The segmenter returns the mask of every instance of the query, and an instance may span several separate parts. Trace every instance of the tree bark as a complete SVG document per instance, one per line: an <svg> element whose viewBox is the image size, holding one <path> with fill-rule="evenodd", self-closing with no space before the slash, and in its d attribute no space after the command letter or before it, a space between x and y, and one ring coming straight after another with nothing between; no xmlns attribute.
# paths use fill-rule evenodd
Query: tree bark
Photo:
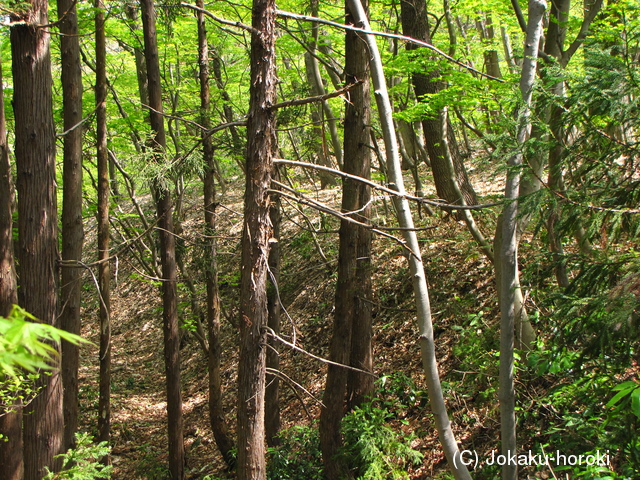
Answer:
<svg viewBox="0 0 640 480"><path fill-rule="evenodd" d="M14 304L18 304L13 245L13 227L12 216L14 204L14 197L10 161L10 155L6 127L2 70L0 61L0 316L7 317L10 313ZM4 467L0 468L0 480L22 480L24 472L22 434L22 413L21 408L18 403L14 411L0 411L0 432L5 438L0 443L0 464Z"/></svg>
<svg viewBox="0 0 640 480"><path fill-rule="evenodd" d="M420 333L419 337L423 367L427 382L429 399L441 443L450 468L456 480L470 480L471 477L466 467L460 460L460 455L447 412L440 382L435 352L429 295L421 253L410 210L408 200L404 197L405 191L397 142L393 126L392 111L385 81L381 58L373 35L367 34L366 39L369 50L372 79L385 142L388 174L389 181L400 194L393 199L399 225L403 228L403 236L409 251L408 257L414 292L416 300L417 318ZM366 30L370 28L366 15L359 0L348 0L349 7L355 18L357 24L362 25Z"/></svg>
<svg viewBox="0 0 640 480"><path fill-rule="evenodd" d="M247 120L247 130L248 144L246 162L246 181L242 251L240 309L240 347L238 383L238 480L262 480L266 479L264 411L266 347L266 328L268 320L267 289L269 243L272 231L269 215L271 200L268 193L273 171L273 159L277 151L276 122L276 111L270 107L276 103L277 78L276 73L275 38L276 5L274 0L253 0L252 25L255 30L252 34L251 47L250 105Z"/></svg>
<svg viewBox="0 0 640 480"><path fill-rule="evenodd" d="M498 52L493 44L495 36L491 16L485 13L483 18L477 20L479 32L483 43L489 46L489 48L483 52L485 68L486 73L496 78L502 78L502 74L500 69Z"/></svg>
<svg viewBox="0 0 640 480"><path fill-rule="evenodd" d="M63 140L63 194L62 217L62 261L73 263L81 260L84 235L82 216L82 125L82 74L81 70L76 5L75 0L58 0L57 4L60 21L60 38L63 104L63 128L66 133ZM62 342L62 375L64 390L64 451L75 444L75 434L78 424L78 385L79 345L68 342ZM81 326L80 307L83 270L76 265L67 264L61 271L61 325L64 330L79 336Z"/></svg>
<svg viewBox="0 0 640 480"><path fill-rule="evenodd" d="M96 74L96 120L97 142L98 194L98 253L99 267L98 274L100 301L99 306L100 328L100 347L99 354L100 372L98 414L98 441L110 441L110 392L111 388L110 311L110 295L109 224L110 168L107 140L107 113L106 109L107 89L106 60L106 37L104 27L104 6L101 0L96 0L95 4Z"/></svg>
<svg viewBox="0 0 640 480"><path fill-rule="evenodd" d="M20 305L42 322L59 327L57 314L58 270L57 207L55 175L55 135L52 107L52 84L50 54L50 33L42 26L48 24L48 3L43 0L32 0L29 10L12 19L11 38L14 95L13 104L15 119L15 150L17 177L18 213L18 257L20 286L18 294ZM64 428L63 411L63 392L58 359L55 359L51 375L43 375L37 383L43 388L26 409L24 419L24 440L25 480L40 480L44 475L44 466L57 471L61 463L54 460L54 456L62 453ZM53 344L54 349L60 352L60 344Z"/></svg>
<svg viewBox="0 0 640 480"><path fill-rule="evenodd" d="M367 179L371 179L371 161L370 136L371 111L369 57L365 39L355 32L347 31L345 39L345 84L362 81L361 85L350 91L350 102L346 102L344 131L345 143L344 172ZM352 263L356 268L346 274L353 282L355 290L351 296L343 300L352 304L349 309L354 313L351 318L352 328L349 365L371 373L373 369L372 348L372 329L371 306L372 302L371 265L371 230L342 221L340 226L354 230L353 234L347 236L355 235L355 244L346 246L344 258L349 257L348 263ZM369 223L371 214L370 198L371 199L370 187L358 182L345 180L343 184L342 211L362 223ZM362 403L373 390L373 376L350 370L347 375L347 408L350 409ZM347 7L347 24L354 24L353 17ZM366 13L368 9L368 1L364 0L363 7ZM341 297L342 291L337 287L336 295Z"/></svg>
<svg viewBox="0 0 640 480"><path fill-rule="evenodd" d="M521 166L523 162L523 155L520 149L510 158L505 191L505 204L502 216L502 242L500 248L495 254L501 258L500 266L501 270L500 306L501 316L499 388L501 428L501 444L502 454L508 457L516 453L517 444L516 433L514 368L514 346L516 317L521 316L517 308L521 308L516 293L520 291L518 264L518 200L520 189ZM522 107L518 115L518 123L519 127L517 141L519 147L523 144L531 133L530 109L533 88L537 67L538 48L542 31L542 22L547 3L543 0L529 0L528 20L520 85L520 90L522 97ZM502 468L502 480L517 480L517 465L508 461Z"/></svg>
<svg viewBox="0 0 640 480"><path fill-rule="evenodd" d="M452 204L460 204L461 200L448 175L448 166L442 144L442 131L439 117L423 119L422 123L425 137L425 143L429 157L437 193L439 197ZM431 43L426 4L425 0L407 0L401 2L401 14L403 34L426 42ZM448 139L449 147L454 166L456 180L467 205L477 205L477 197L467 175L452 126L450 124L448 130ZM414 73L411 78L416 98L419 102L424 95L436 93L443 89L444 85L439 81L434 81L440 74L437 70L427 74L421 73ZM406 45L409 51L415 50L422 47L410 43Z"/></svg>
<svg viewBox="0 0 640 480"><path fill-rule="evenodd" d="M177 308L177 273L173 219L173 207L171 193L160 178L153 180L153 187L157 211L162 277L164 351L166 378L168 423L169 469L173 480L180 480L184 479L185 454L184 449L180 365L180 341ZM151 128L154 133L152 145L157 161L161 161L166 148L166 139L163 118L162 93L155 22L156 15L153 0L141 0L143 29L149 93L149 105L152 109L149 115Z"/></svg>
<svg viewBox="0 0 640 480"><path fill-rule="evenodd" d="M214 156L214 149L211 136L203 132L202 136L203 154L203 160L207 168L204 179L204 193L205 233L208 239L207 251L208 265L206 271L207 299L208 359L209 391L209 415L210 425L217 445L226 463L231 469L235 464L235 457L232 452L234 443L229 435L222 402L222 391L220 371L221 354L220 331L220 297L218 279L216 232L216 198L215 177L217 169ZM203 12L198 12L197 16L198 30L198 57L199 65L201 125L206 129L210 129L210 83L209 52L205 17ZM197 0L196 4L199 8L204 9L204 0Z"/></svg>
<svg viewBox="0 0 640 480"><path fill-rule="evenodd" d="M370 259L371 236L369 231L350 222L341 220L339 236L339 251L334 320L329 356L331 361L341 365L351 365L368 371L372 371L370 302L371 298ZM350 84L359 80L363 83L352 89L345 109L344 144L344 161L343 170L347 173L365 178L370 178L371 151L369 147L370 137L370 91L368 53L364 37L348 29L345 39L345 83ZM338 480L348 474L347 468L336 455L342 443L340 431L340 424L345 412L345 397L349 407L356 406L373 388L372 378L364 374L357 374L337 365L329 364L319 424L320 438L325 477L329 480ZM343 180L342 212L361 222L367 222L370 214L368 203L370 196L369 187L347 178ZM353 15L347 5L346 12L346 24L354 25Z"/></svg>

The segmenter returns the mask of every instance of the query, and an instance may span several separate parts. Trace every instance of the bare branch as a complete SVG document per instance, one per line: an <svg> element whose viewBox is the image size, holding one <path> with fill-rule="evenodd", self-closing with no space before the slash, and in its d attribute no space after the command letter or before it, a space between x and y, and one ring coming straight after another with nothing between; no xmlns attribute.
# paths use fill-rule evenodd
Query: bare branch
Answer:
<svg viewBox="0 0 640 480"><path fill-rule="evenodd" d="M505 80L494 77L478 70L450 56L431 44L417 39L401 35L375 31L347 25L311 16L297 14L281 10L277 10L277 16L286 17L304 21L316 22L342 29L354 31L377 36L402 40L408 42L427 48L451 62L471 72L489 79L504 83Z"/></svg>
<svg viewBox="0 0 640 480"><path fill-rule="evenodd" d="M383 186L371 181L358 176L348 174L339 170L320 165L283 159L274 159L274 164L284 164L325 171L346 178L360 182L391 195L404 198L421 203L449 210L474 210L487 208L501 205L501 203L495 203L475 205L470 206L464 205L453 205L438 201L434 201L408 194L401 194L396 190Z"/></svg>
<svg viewBox="0 0 640 480"><path fill-rule="evenodd" d="M526 21L523 14L521 7L518 0L511 0L512 5L518 21L518 23L522 32L526 33Z"/></svg>
<svg viewBox="0 0 640 480"><path fill-rule="evenodd" d="M306 406L303 400L298 393L297 390L298 388L304 392L323 408L324 406L323 402L306 389L301 385L282 372L282 371L267 367L266 372L276 376L285 381L294 392L300 401L308 416L311 421L313 418Z"/></svg>
<svg viewBox="0 0 640 480"><path fill-rule="evenodd" d="M280 336L275 333L269 326L262 327L267 331L268 335L283 344L312 358L321 362L354 371L377 378L376 374L354 367L338 363L315 355L289 342Z"/></svg>
<svg viewBox="0 0 640 480"><path fill-rule="evenodd" d="M603 0L595 0L594 2L584 6L585 8L589 8L589 10L585 11L585 15L579 31L574 41L570 45L568 49L563 53L560 62L563 67L566 66L579 47L581 46L585 39L591 25L591 24L601 9L603 4Z"/></svg>
<svg viewBox="0 0 640 480"><path fill-rule="evenodd" d="M211 18L215 21L222 24L232 26L243 29L253 34L259 35L261 33L251 26L242 23L238 21L233 21L227 20L217 16L206 10L198 7L194 5L189 4L185 2L181 2L181 6L191 9L204 14Z"/></svg>
<svg viewBox="0 0 640 480"><path fill-rule="evenodd" d="M357 80L357 81L346 86L336 91L321 95L299 99L295 99L277 103L270 108L274 109L307 104L309 103L320 102L324 101L328 99L343 95L353 88L363 83L362 80Z"/></svg>
<svg viewBox="0 0 640 480"><path fill-rule="evenodd" d="M270 193L277 193L286 198L311 207L328 214L370 230L380 235L391 239L395 241L399 244L411 254L416 255L407 246L405 242L401 239L388 233L381 231L372 225L360 222L334 209L306 197L299 192L283 184L273 181L271 182L276 184L282 188L285 188L296 196L292 196L280 191L273 190L269 190Z"/></svg>

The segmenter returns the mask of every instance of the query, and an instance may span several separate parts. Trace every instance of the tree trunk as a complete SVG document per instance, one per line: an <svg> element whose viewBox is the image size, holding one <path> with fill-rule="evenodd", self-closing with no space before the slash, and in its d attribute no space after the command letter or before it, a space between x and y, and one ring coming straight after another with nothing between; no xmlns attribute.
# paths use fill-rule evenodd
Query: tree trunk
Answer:
<svg viewBox="0 0 640 480"><path fill-rule="evenodd" d="M317 58L314 55L318 45L318 35L319 31L317 23L312 23L312 41L309 47L309 51L305 55L305 64L307 72L307 76L311 89L312 95L324 95L326 93ZM320 101L321 110L324 114L329 130L331 141L338 166L342 169L343 161L343 154L338 131L338 122L328 101ZM318 17L318 0L311 0L310 7L312 16Z"/></svg>
<svg viewBox="0 0 640 480"><path fill-rule="evenodd" d="M267 293L268 315L268 327L276 333L280 334L280 319L281 307L279 290L281 254L280 248L281 202L278 196L274 194L271 204L269 214L273 230L268 260L269 272L269 281ZM278 435L281 425L279 399L279 377L272 373L267 373L266 377L265 398L265 428L267 445L271 447L278 444ZM269 338L269 347L266 353L266 367L274 371L278 371L280 366L277 344L273 338ZM279 170L276 166L273 179L280 181Z"/></svg>
<svg viewBox="0 0 640 480"><path fill-rule="evenodd" d="M207 299L208 361L209 389L209 413L210 425L217 445L226 463L231 469L235 464L235 457L232 452L233 444L228 432L228 428L224 415L222 400L222 390L220 372L221 351L220 338L220 297L218 281L216 230L216 193L215 184L216 166L214 156L214 149L211 136L203 132L202 136L203 152L203 162L207 167L204 180L204 195L205 233L208 239L207 254L209 263L206 269ZM198 58L199 64L201 124L205 129L210 129L210 87L209 52L205 18L204 13L198 12L197 16L198 28ZM196 4L200 9L204 8L204 0L197 0Z"/></svg>
<svg viewBox="0 0 640 480"><path fill-rule="evenodd" d="M450 180L447 163L442 144L442 131L439 118L435 117L422 120L426 146L430 161L437 193L440 198L452 204L460 204L461 200ZM426 4L425 0L408 0L401 2L401 13L403 34L426 42L431 43ZM477 199L473 187L469 181L467 175L452 126L450 124L448 130L448 142L459 190L463 193L466 205L477 205ZM434 81L440 74L437 70L427 74L421 73L414 73L411 78L417 100L421 101L422 96L439 92L445 86L439 81ZM406 49L410 51L421 47L408 43Z"/></svg>
<svg viewBox="0 0 640 480"><path fill-rule="evenodd" d="M81 70L76 5L75 0L58 0L57 4L60 21L60 38L63 104L63 129L66 133L64 137L63 170L62 241L62 260L71 263L81 261L84 235L82 216L82 124L82 74ZM68 342L62 342L62 375L64 390L64 451L75 444L75 434L78 424L78 385L79 345ZM67 264L61 271L61 325L64 330L79 336L81 326L80 307L83 270L76 265Z"/></svg>
<svg viewBox="0 0 640 480"><path fill-rule="evenodd" d="M158 228L160 240L162 277L164 352L166 377L168 425L169 467L172 480L182 480L184 476L185 457L183 435L183 425L180 370L179 328L177 310L177 271L175 251L175 242L172 213L173 209L171 194L162 179L155 179L152 184L157 207ZM141 0L142 16L149 94L149 105L152 109L149 115L152 130L154 134L152 147L156 155L157 161L161 161L166 148L166 140L162 110L162 93L155 22L155 8L152 0Z"/></svg>
<svg viewBox="0 0 640 480"><path fill-rule="evenodd" d="M496 78L502 78L502 75L499 63L499 58L498 53L493 44L495 36L491 16L485 13L484 15L484 19L477 19L478 29L482 42L490 47L483 52L485 68L486 73Z"/></svg>
<svg viewBox="0 0 640 480"><path fill-rule="evenodd" d="M106 109L107 89L106 60L106 39L104 27L104 7L101 0L96 0L95 4L96 73L96 120L97 142L98 194L98 257L99 263L98 277L100 292L99 314L100 318L100 349L99 353L100 373L100 381L98 411L98 441L110 441L110 391L111 387L110 312L110 273L109 252L109 211L110 177L109 160L107 140L107 113Z"/></svg>
<svg viewBox="0 0 640 480"><path fill-rule="evenodd" d="M363 37L349 30L345 37L345 84L351 84L359 80L363 83L350 92L350 99L345 108L344 144L345 157L343 171L366 179L371 179L370 125L371 119L370 80L368 51ZM349 308L354 315L346 320L351 322L351 341L349 359L349 365L371 373L373 369L372 346L372 326L371 307L372 303L371 264L371 249L372 235L369 229L342 221L340 226L355 231L346 238L355 235L355 244L346 245L344 259L355 267L351 272L345 272L355 288L351 295L342 300L352 304ZM369 223L371 213L370 198L370 188L362 183L345 180L343 187L342 211L347 214L358 211L352 216L362 223ZM351 370L347 373L347 408L350 409L362 403L373 390L373 376ZM347 6L347 24L354 24L353 17ZM343 291L338 287L336 293L336 305ZM363 7L366 13L368 9L368 1L364 0Z"/></svg>
<svg viewBox="0 0 640 480"><path fill-rule="evenodd" d="M15 119L15 146L18 205L18 244L17 253L20 283L19 300L22 307L44 323L60 327L57 317L58 267L57 211L55 161L55 135L52 107L52 85L48 30L41 27L48 24L48 3L43 0L32 0L29 11L17 18L12 18L11 39L14 94L13 104ZM54 456L62 453L64 428L63 411L63 392L58 360L56 358L50 375L43 375L37 383L42 389L26 409L24 419L24 440L25 480L40 480L44 475L44 466L54 470L60 467L60 461L54 461ZM60 344L54 344L53 348L60 352Z"/></svg>
<svg viewBox="0 0 640 480"><path fill-rule="evenodd" d="M561 161L565 148L565 136L563 120L563 107L556 105L547 110L548 123L553 144L549 151L548 185L551 190L564 196L566 194L563 171ZM547 29L545 47L545 53L557 60L560 66L565 67L571 57L565 54L564 47L567 31L567 25L570 7L570 0L556 0L551 2L550 21ZM557 282L561 288L566 288L569 284L565 258L561 240L558 236L555 225L561 213L561 205L566 202L561 201L557 204L551 203L546 223L548 235L549 250L551 250ZM583 234L584 230L579 220L575 232L582 253L590 253L591 245ZM549 87L561 103L566 94L564 80ZM585 11L585 16L589 14Z"/></svg>
<svg viewBox="0 0 640 480"><path fill-rule="evenodd" d="M13 227L12 216L14 204L14 200L9 151L6 127L2 70L0 61L0 316L7 317L11 311L13 306L18 303L15 270L12 231ZM0 468L0 480L23 480L24 468L22 449L22 409L18 403L15 411L4 411L0 408L0 433L5 437L0 443L0 464L4 467Z"/></svg>
<svg viewBox="0 0 640 480"><path fill-rule="evenodd" d="M240 307L240 347L238 383L238 480L262 480L266 479L264 412L266 345L266 327L268 322L267 287L269 242L272 230L269 215L271 201L269 191L273 169L273 159L277 151L276 122L276 112L270 107L276 103L276 91L277 85L275 47L276 32L275 27L276 9L275 0L253 0L252 25L255 30L252 34L251 45L250 105L247 120L248 144L246 162L246 181L242 251Z"/></svg>
<svg viewBox="0 0 640 480"><path fill-rule="evenodd" d="M230 123L234 121L234 114L229 94L226 90L222 75L222 59L214 49L212 52L212 64L215 83L220 92L220 95L223 101L223 121ZM229 129L231 136L231 141L233 148L233 155L236 159L240 168L245 172L245 165L237 158L244 153L246 148L242 141L240 134L235 126L230 126Z"/></svg>
<svg viewBox="0 0 640 480"><path fill-rule="evenodd" d="M338 272L336 288L334 321L329 356L331 361L341 365L352 365L368 371L372 370L371 341L371 321L370 302L371 298L370 261L371 236L369 231L343 219L340 224L339 243ZM344 162L343 169L346 173L370 179L370 93L368 53L363 37L355 32L347 30L345 40L345 83L350 84L360 80L364 83L350 90L350 101L346 103L344 134ZM342 443L340 431L340 424L345 412L345 396L351 406L361 402L363 397L372 390L372 379L368 375L356 374L337 365L329 364L319 425L325 477L329 480L338 480L348 474L347 468L336 455ZM370 209L367 205L370 194L368 186L350 179L343 179L342 212L362 222L367 222ZM353 16L348 6L346 12L346 24L354 24Z"/></svg>
<svg viewBox="0 0 640 480"><path fill-rule="evenodd" d="M501 316L499 388L502 454L508 458L516 453L517 444L516 433L514 368L514 339L516 318L520 316L518 298L516 292L520 291L518 264L518 198L520 194L520 179L523 156L520 149L510 158L505 191L505 204L501 221L502 239L500 250L495 253L501 258L500 265L501 272L500 305ZM545 0L529 0L529 11L520 88L523 104L518 120L519 127L517 141L519 145L523 144L531 133L530 107L537 66L538 47L542 30L542 21L546 6ZM508 461L502 468L502 480L517 480L517 465Z"/></svg>
<svg viewBox="0 0 640 480"><path fill-rule="evenodd" d="M514 57L511 41L509 33L504 26L501 26L501 35L505 57L507 63L509 68L510 73L514 74L517 70L518 66Z"/></svg>
<svg viewBox="0 0 640 480"><path fill-rule="evenodd" d="M373 85L385 142L388 174L389 181L400 194L393 199L399 225L403 228L402 232L408 250L408 258L416 302L417 318L420 333L421 355L428 388L429 399L441 443L450 468L456 480L471 480L467 467L460 461L460 455L447 412L440 382L435 352L429 295L421 253L410 210L408 200L404 197L405 191L397 142L393 126L392 111L385 81L381 57L374 36L367 33L366 38L369 51ZM356 21L368 30L369 23L359 0L347 0Z"/></svg>
<svg viewBox="0 0 640 480"><path fill-rule="evenodd" d="M490 245L486 240L475 221L470 210L466 209L459 212L459 215L463 217L468 229L478 244L480 248L491 262L494 262L494 255ZM458 194L462 201L463 206L466 204L457 184L454 179L454 166L447 139L448 137L447 132L449 124L448 117L448 107L444 107L441 113L441 117L443 136L443 146L447 163L448 173L452 181L454 188L458 190Z"/></svg>
<svg viewBox="0 0 640 480"><path fill-rule="evenodd" d="M317 163L328 167L332 167L328 154L323 116L322 105L316 104L310 106L311 110L311 117L313 125L313 141L315 145ZM320 95L321 90L316 86L318 77L315 72L317 68L317 60L314 67L314 58L309 52L305 52L305 63L307 80L311 88L311 95ZM336 185L335 177L327 172L320 171L318 175L320 179L321 187L323 189L330 185L332 186Z"/></svg>

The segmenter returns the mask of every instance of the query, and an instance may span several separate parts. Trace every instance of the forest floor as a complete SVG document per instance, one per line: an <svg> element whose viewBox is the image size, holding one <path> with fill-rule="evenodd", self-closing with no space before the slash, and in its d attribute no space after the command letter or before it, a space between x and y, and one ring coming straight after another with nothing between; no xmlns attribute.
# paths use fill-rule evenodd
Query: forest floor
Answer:
<svg viewBox="0 0 640 480"><path fill-rule="evenodd" d="M112 291L112 458L115 480L166 479L167 467L166 412L161 307L158 283L144 277L132 256L123 254L112 268L115 275ZM460 356L476 344L461 341L460 332L462 326L476 325L477 334L495 336L498 314L492 265L475 246L463 223L444 213L428 216L423 211L416 224L426 229L419 231L430 290L437 350L445 393L456 438L469 448L488 451L498 448L497 397L481 399L449 386L459 384L469 372L462 369ZM424 462L410 470L411 479L429 479L446 468L429 408L424 402L426 386L422 374L411 284L406 260L398 243L378 236L373 244L374 288L373 312L374 322L375 373L379 377L399 372L405 375L406 387L420 398L405 409L396 426L405 433L413 433L412 447L424 454ZM283 230L281 241L283 262L280 292L287 314L283 316L283 334L291 339L294 330L298 346L317 356L327 357L332 319L338 247L337 220L284 201ZM235 400L237 353L237 331L234 325L237 312L243 180L234 179L219 199L218 218L220 283L224 317L222 324L223 351L222 370L226 415L232 434L235 429ZM188 478L198 479L208 475L231 479L213 439L208 420L206 358L195 336L185 330L182 344L184 423ZM95 345L82 347L80 377L82 422L88 431L95 431L98 393L98 313L93 280L86 278L84 305L84 335ZM201 194L194 190L186 195L182 243L189 255L185 262L199 294L199 302L204 302L203 263L200 259L203 228ZM323 364L299 352L282 349L281 370L317 398L321 398L326 369ZM320 415L317 400L280 384L283 427L310 423ZM502 190L500 173L477 171L472 180L483 201L492 199ZM340 187L317 190L302 177L291 181L302 183L306 195L339 209ZM375 222L381 225L394 223L389 200L377 195L373 205ZM488 238L492 238L496 210L483 212L479 218ZM180 287L182 319L192 318L188 289ZM87 251L95 251L94 231L87 234ZM312 235L308 230L309 225L332 233ZM487 389L494 383L490 372L486 375Z"/></svg>

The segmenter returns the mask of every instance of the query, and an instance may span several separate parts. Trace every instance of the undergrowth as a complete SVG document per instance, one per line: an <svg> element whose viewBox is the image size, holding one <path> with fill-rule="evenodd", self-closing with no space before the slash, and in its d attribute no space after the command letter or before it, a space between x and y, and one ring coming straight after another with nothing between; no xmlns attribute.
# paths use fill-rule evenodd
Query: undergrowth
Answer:
<svg viewBox="0 0 640 480"><path fill-rule="evenodd" d="M371 400L357 407L343 418L341 425L344 442L338 454L346 466L353 478L360 480L393 480L408 479L407 467L412 464L419 464L424 456L410 446L414 436L396 430L393 426L403 414L402 410L408 407L407 402L413 404L421 401L421 392L416 391L415 386L408 377L401 374L393 377L383 377L378 382L378 389ZM323 479L322 468L322 460L317 425L310 426L298 425L285 430L280 435L280 445L269 449L268 476L269 480L319 480Z"/></svg>

